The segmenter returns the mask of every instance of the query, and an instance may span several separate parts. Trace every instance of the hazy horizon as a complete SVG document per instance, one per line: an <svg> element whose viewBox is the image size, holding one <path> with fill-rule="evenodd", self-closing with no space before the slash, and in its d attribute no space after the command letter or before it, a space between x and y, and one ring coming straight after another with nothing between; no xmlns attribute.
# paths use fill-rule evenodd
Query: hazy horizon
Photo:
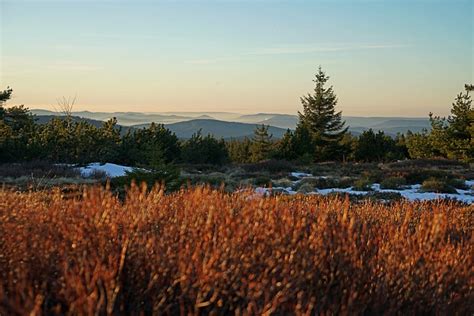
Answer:
<svg viewBox="0 0 474 316"><path fill-rule="evenodd" d="M296 114L302 108L298 98L312 91L314 74L320 64L326 71L339 99L338 109L346 116L373 117L427 117L429 112L444 116L448 114L455 96L463 89L465 83L472 83L474 58L473 2L469 0L367 1L209 1L118 1L0 1L0 89L11 86L15 92L9 104L24 104L30 108L54 110L57 98L78 95L74 111L111 112L229 112L245 114L262 113Z"/></svg>
<svg viewBox="0 0 474 316"><path fill-rule="evenodd" d="M82 112L101 113L108 113L112 114L117 113L128 113L147 114L151 115L156 114L168 115L179 114L197 115L219 113L223 114L244 115L293 115L297 117L298 113L289 113L267 112L250 112L246 113L242 112L218 111L152 111L94 111L87 109L82 109L74 108L72 113ZM425 119L429 118L425 115L421 116L394 116L372 115L347 115L343 113L343 117L350 117L373 118L386 118ZM56 109L50 109L43 107L30 107L29 109L34 112L37 111L47 111L56 112L60 114L63 112L56 105Z"/></svg>

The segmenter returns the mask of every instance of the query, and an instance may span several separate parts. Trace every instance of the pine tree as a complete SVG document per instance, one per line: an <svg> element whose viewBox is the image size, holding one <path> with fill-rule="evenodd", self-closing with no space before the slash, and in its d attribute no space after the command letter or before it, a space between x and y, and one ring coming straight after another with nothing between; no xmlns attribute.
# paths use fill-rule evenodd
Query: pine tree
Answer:
<svg viewBox="0 0 474 316"><path fill-rule="evenodd" d="M472 138L470 129L471 129L474 122L471 114L473 110L471 97L469 93L474 89L473 85L465 85L465 92L457 94L455 101L452 106L451 113L447 120L446 135L445 139L446 157L453 159L458 159L466 161L472 161L474 158L474 150L472 146Z"/></svg>
<svg viewBox="0 0 474 316"><path fill-rule="evenodd" d="M12 90L10 87L7 87L7 89L2 91L0 91L0 107L3 106L4 103L11 98Z"/></svg>
<svg viewBox="0 0 474 316"><path fill-rule="evenodd" d="M288 128L283 137L278 141L277 145L276 154L276 158L288 160L292 160L292 159L296 158L296 154L294 150L294 133L289 129Z"/></svg>
<svg viewBox="0 0 474 316"><path fill-rule="evenodd" d="M251 162L258 162L270 158L272 146L272 135L268 131L269 127L263 124L256 127L254 131L254 135L252 139L251 150Z"/></svg>
<svg viewBox="0 0 474 316"><path fill-rule="evenodd" d="M229 156L230 160L234 163L250 163L250 155L251 141L247 136L243 139L233 139L226 142L226 146Z"/></svg>
<svg viewBox="0 0 474 316"><path fill-rule="evenodd" d="M341 149L340 142L344 136L348 129L345 125L345 121L342 120L342 112L336 112L337 99L332 86L326 88L325 85L329 79L319 66L319 68L314 81L315 83L314 93L301 98L301 102L303 106L303 113L299 112L299 128L302 129L306 128L310 132L314 148L315 160L336 159L341 158Z"/></svg>
<svg viewBox="0 0 474 316"><path fill-rule="evenodd" d="M472 102L469 92L468 87L466 87L466 92L458 94L451 110L451 115L448 119L450 131L452 132L454 137L463 139L470 138L470 134L468 130L473 123L470 117Z"/></svg>

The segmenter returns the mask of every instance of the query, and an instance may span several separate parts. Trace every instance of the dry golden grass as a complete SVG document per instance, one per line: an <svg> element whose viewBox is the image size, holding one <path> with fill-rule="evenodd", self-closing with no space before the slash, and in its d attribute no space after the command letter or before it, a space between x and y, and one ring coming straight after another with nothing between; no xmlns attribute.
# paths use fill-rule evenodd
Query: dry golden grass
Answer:
<svg viewBox="0 0 474 316"><path fill-rule="evenodd" d="M266 314L352 314L409 313L472 314L474 310L473 240L474 208L450 203L401 203L388 206L370 203L350 204L348 200L313 196L256 198L249 192L227 194L206 188L190 189L167 195L157 188L148 193L142 188L133 187L123 203L106 190L99 188L86 189L81 197L66 198L59 192L16 193L4 190L0 192L0 315L31 314Z"/></svg>

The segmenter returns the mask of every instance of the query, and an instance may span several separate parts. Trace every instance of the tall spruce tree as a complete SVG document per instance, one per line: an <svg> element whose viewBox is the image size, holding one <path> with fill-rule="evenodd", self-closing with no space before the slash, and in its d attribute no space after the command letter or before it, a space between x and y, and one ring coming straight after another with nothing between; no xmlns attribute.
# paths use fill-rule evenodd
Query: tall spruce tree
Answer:
<svg viewBox="0 0 474 316"><path fill-rule="evenodd" d="M336 160L342 158L341 147L340 143L349 128L345 126L345 121L342 120L342 112L336 112L337 99L332 86L326 87L325 86L329 78L321 68L320 66L314 80L315 84L314 93L301 98L301 102L303 106L303 113L299 112L299 121L297 129L302 130L307 129L311 135L312 143L314 149L313 153L315 160L328 160L326 159Z"/></svg>

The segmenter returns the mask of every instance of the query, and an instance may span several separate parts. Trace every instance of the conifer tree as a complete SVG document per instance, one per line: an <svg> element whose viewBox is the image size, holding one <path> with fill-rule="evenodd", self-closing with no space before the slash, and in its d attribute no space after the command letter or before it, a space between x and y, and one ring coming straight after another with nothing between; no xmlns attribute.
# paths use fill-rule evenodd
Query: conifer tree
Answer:
<svg viewBox="0 0 474 316"><path fill-rule="evenodd" d="M281 139L277 142L276 158L288 160L292 160L292 159L296 158L296 154L294 150L294 143L295 137L293 132L289 129L287 129L287 130Z"/></svg>
<svg viewBox="0 0 474 316"><path fill-rule="evenodd" d="M341 149L340 142L344 136L348 129L345 125L345 121L342 120L342 112L336 112L337 99L332 86L324 87L329 79L319 66L315 81L314 94L309 94L301 98L303 109L303 113L299 112L299 121L298 125L299 129L307 129L310 133L313 145L315 158L316 160L335 159L339 159Z"/></svg>
<svg viewBox="0 0 474 316"><path fill-rule="evenodd" d="M254 132L254 135L252 139L251 150L251 162L258 162L270 158L271 153L272 141L272 135L268 131L269 127L263 124L258 126L257 126Z"/></svg>
<svg viewBox="0 0 474 316"><path fill-rule="evenodd" d="M466 92L458 94L451 110L451 116L448 118L449 126L451 132L455 138L461 138L463 139L470 138L469 127L473 124L471 120L470 113L472 109L472 102L471 98L469 94L469 87L470 86L466 85Z"/></svg>

